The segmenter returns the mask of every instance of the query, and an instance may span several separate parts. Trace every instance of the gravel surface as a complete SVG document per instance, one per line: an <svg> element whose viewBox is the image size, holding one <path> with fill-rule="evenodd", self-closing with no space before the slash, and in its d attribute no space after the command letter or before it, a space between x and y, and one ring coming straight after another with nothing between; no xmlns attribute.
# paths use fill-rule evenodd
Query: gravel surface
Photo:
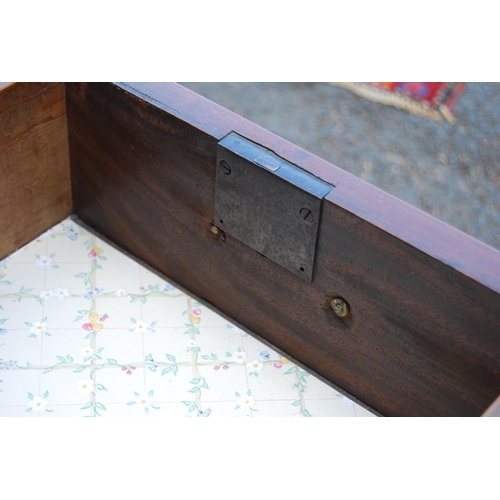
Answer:
<svg viewBox="0 0 500 500"><path fill-rule="evenodd" d="M439 124L391 107L371 102L342 89L323 83L182 83L188 88L252 121L332 163L484 242L500 250L500 83L470 83L455 106L457 125Z"/></svg>

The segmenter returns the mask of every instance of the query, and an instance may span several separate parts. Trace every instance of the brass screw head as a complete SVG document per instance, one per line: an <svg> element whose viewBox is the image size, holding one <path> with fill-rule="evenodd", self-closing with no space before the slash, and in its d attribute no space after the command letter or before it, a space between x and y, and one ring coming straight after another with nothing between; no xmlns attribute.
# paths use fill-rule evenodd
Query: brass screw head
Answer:
<svg viewBox="0 0 500 500"><path fill-rule="evenodd" d="M215 225L212 225L211 230L211 231L214 235L218 235L220 231L219 230Z"/></svg>
<svg viewBox="0 0 500 500"><path fill-rule="evenodd" d="M331 306L335 314L340 317L345 317L349 312L349 307L348 305L343 299L339 298L334 298L331 302Z"/></svg>

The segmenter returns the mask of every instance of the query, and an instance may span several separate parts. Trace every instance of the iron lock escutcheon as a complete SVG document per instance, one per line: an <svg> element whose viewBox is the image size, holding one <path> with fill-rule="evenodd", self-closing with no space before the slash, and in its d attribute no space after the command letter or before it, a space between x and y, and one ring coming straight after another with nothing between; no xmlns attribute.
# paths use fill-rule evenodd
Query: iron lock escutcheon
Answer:
<svg viewBox="0 0 500 500"><path fill-rule="evenodd" d="M214 223L228 234L239 240L266 257L307 281L312 283L317 238L321 217L322 199L335 187L280 157L273 152L235 133L231 132L218 143L217 152L216 184L214 214Z"/></svg>

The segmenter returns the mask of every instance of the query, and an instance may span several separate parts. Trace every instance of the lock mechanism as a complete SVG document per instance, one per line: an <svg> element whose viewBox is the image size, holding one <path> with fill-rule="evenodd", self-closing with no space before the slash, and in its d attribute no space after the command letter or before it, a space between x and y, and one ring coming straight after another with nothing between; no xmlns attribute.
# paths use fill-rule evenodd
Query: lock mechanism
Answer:
<svg viewBox="0 0 500 500"><path fill-rule="evenodd" d="M214 214L214 224L225 232L308 282L312 282L317 238L321 216L322 200L334 187L280 157L273 152L233 132L219 142L217 148L216 186Z"/></svg>

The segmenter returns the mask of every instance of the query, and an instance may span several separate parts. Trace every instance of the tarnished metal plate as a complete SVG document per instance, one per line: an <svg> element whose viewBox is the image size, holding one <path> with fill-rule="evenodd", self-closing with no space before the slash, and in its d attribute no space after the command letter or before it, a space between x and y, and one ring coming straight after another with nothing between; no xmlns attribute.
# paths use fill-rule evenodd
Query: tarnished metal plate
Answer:
<svg viewBox="0 0 500 500"><path fill-rule="evenodd" d="M312 282L317 237L321 214L322 200L334 187L303 170L278 156L273 152L244 138L233 132L219 142L217 150L217 161L214 224L224 231L308 282Z"/></svg>

